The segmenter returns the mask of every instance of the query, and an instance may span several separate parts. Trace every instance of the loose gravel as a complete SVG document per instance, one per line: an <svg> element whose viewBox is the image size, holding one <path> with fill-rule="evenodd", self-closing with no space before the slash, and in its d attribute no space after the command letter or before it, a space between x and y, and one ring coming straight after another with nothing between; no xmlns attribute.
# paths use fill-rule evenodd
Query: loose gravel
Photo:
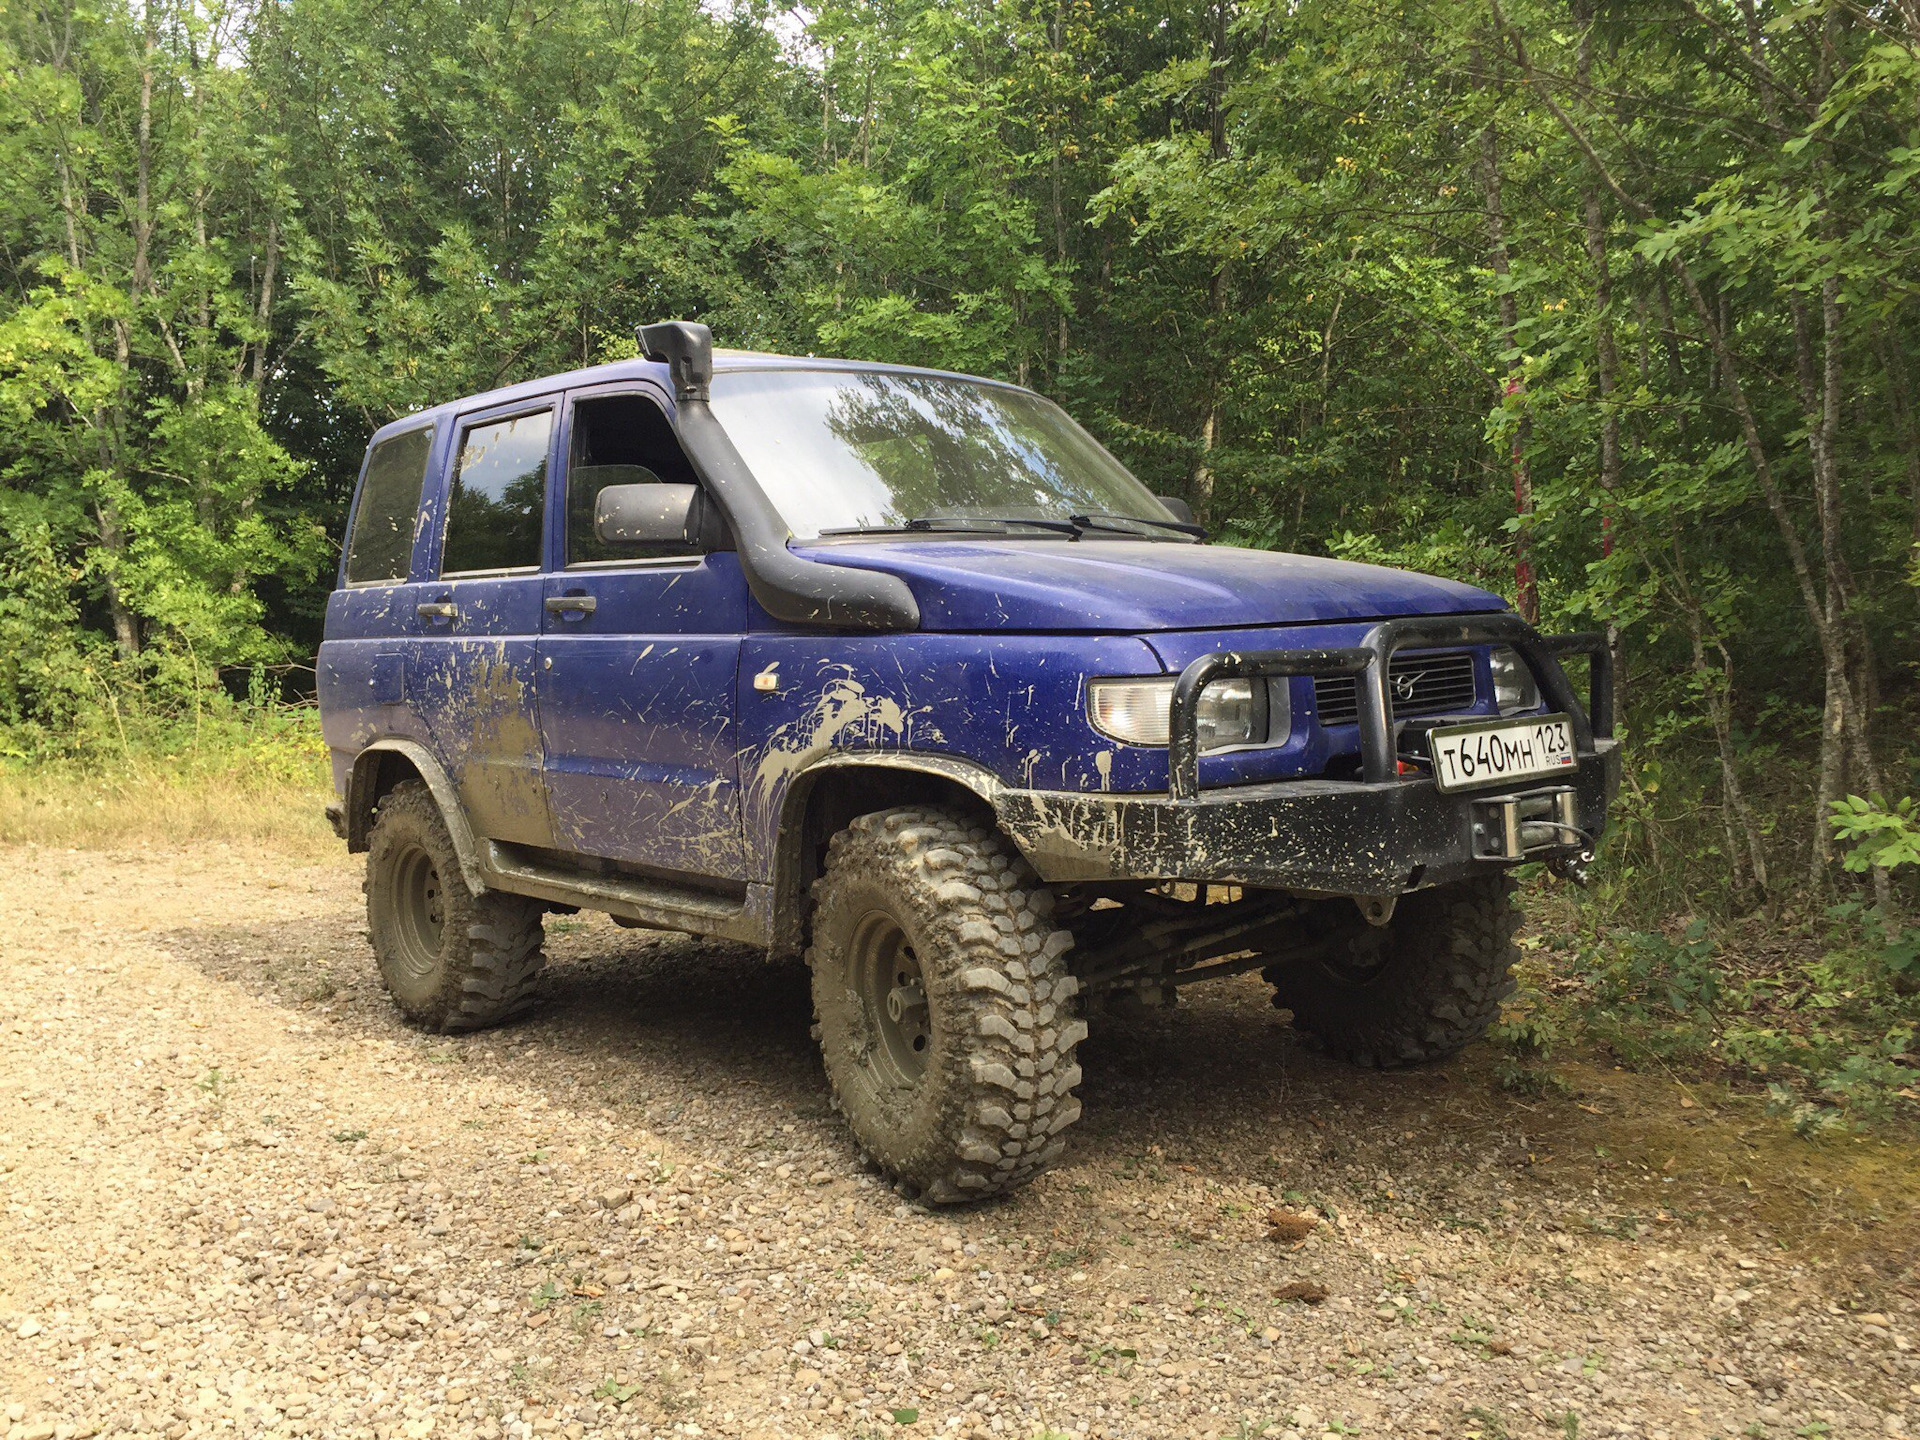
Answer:
<svg viewBox="0 0 1920 1440"><path fill-rule="evenodd" d="M210 846L139 856L12 848L0 879L0 1379L6 1440L122 1435L842 1437L1516 1437L1902 1436L1920 1421L1911 1147L1869 1140L1878 1189L1761 1125L1755 1110L1602 1067L1579 1070L1574 1095L1524 1102L1493 1087L1483 1058L1391 1077L1345 1071L1306 1048L1252 979L1225 983L1171 1015L1096 1022L1083 1050L1085 1115L1063 1164L1006 1203L951 1213L914 1208L857 1163L809 1046L806 974L732 947L625 931L592 917L549 920L551 963L531 1019L511 1029L448 1040L402 1026L374 978L354 864L306 865Z"/></svg>

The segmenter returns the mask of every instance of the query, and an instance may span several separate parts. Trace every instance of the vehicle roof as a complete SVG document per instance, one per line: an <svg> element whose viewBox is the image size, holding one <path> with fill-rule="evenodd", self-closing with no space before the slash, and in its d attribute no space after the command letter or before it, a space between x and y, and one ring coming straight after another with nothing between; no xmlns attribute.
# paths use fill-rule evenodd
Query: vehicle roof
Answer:
<svg viewBox="0 0 1920 1440"><path fill-rule="evenodd" d="M372 437L374 442L456 414L469 414L553 394L563 390L634 380L652 381L671 395L673 390L666 363L636 358L615 361L538 378L461 397L403 416L379 428ZM784 355L775 353L715 348L714 373L780 369L869 372L934 376L1017 389L1011 382L946 370L830 357Z"/></svg>

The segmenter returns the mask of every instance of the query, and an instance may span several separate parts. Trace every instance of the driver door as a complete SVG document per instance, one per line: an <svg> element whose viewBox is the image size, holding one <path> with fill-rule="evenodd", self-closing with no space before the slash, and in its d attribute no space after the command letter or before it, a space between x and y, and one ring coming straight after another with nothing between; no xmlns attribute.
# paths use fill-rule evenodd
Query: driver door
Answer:
<svg viewBox="0 0 1920 1440"><path fill-rule="evenodd" d="M561 471L550 502L549 533L553 538L539 641L539 711L549 807L557 846L671 878L737 882L745 880L739 791L736 681L747 611L745 580L732 549L706 549L688 544L619 548L599 542L593 532L594 499L606 485L698 481L672 433L663 397L649 386L629 384L570 392L564 406Z"/></svg>

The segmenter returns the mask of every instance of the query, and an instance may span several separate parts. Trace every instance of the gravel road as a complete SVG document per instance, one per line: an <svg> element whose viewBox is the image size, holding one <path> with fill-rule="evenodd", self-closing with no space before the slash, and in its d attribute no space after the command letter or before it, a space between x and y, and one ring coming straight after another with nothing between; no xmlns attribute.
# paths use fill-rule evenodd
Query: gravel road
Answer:
<svg viewBox="0 0 1920 1440"><path fill-rule="evenodd" d="M863 1171L831 1112L809 1041L805 975L734 948L625 931L588 917L549 921L551 965L536 1016L511 1030L452 1040L409 1032L388 1010L367 952L356 865L298 863L210 845L166 854L7 850L0 978L0 1381L8 1440L117 1435L872 1437L1183 1436L1900 1436L1920 1426L1913 1146L1880 1137L1810 1145L1781 1135L1755 1104L1597 1065L1570 1066L1573 1093L1524 1102L1495 1088L1485 1055L1409 1076L1354 1075L1304 1048L1254 980L1227 982L1171 1015L1099 1024L1083 1050L1085 1115L1065 1163L1011 1201L967 1212L923 1212Z"/></svg>

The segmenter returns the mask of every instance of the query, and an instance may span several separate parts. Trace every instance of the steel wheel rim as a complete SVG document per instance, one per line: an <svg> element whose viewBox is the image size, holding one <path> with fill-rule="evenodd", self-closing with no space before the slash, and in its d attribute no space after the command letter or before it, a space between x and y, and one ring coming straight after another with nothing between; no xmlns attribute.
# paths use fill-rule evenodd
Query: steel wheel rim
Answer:
<svg viewBox="0 0 1920 1440"><path fill-rule="evenodd" d="M1368 986L1387 969L1392 959L1392 952L1383 935L1371 935L1349 947L1317 960L1324 973L1344 984L1357 988Z"/></svg>
<svg viewBox="0 0 1920 1440"><path fill-rule="evenodd" d="M864 916L855 928L850 953L853 983L872 1043L868 1050L870 1065L894 1088L913 1089L923 1079L933 1040L931 1011L925 992L923 972L908 935L893 917L877 909Z"/></svg>
<svg viewBox="0 0 1920 1440"><path fill-rule="evenodd" d="M397 858L395 865L396 958L405 978L423 981L430 979L438 966L445 921L445 893L432 856L423 848L414 845Z"/></svg>

